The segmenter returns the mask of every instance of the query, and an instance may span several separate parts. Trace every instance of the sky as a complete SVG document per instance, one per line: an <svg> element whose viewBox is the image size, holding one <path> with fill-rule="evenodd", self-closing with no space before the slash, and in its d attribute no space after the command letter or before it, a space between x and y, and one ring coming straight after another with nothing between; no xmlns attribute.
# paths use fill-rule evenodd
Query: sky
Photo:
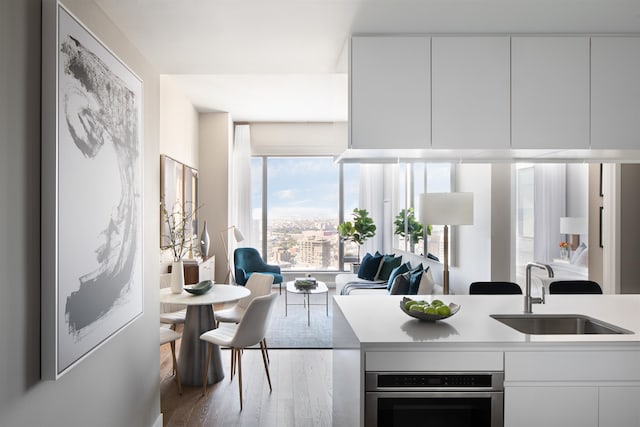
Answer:
<svg viewBox="0 0 640 427"><path fill-rule="evenodd" d="M339 196L339 165L335 163L332 157L268 157L268 219L321 219L338 220ZM349 213L359 205L359 164L343 164L345 203L345 219L349 219ZM450 164L430 164L428 172L428 191L433 192L450 190ZM260 166L263 158L255 157L252 161L252 205L254 206L253 219L259 219L261 215L262 191L262 170ZM424 192L424 182L420 183L421 179L416 177L415 194ZM424 172L424 164L415 164L414 169L415 176L420 177ZM401 174L406 168L401 168Z"/></svg>
<svg viewBox="0 0 640 427"><path fill-rule="evenodd" d="M339 195L339 165L330 157L303 158L289 157L276 158L271 156L268 160L268 213L270 219L331 219L338 221ZM345 209L352 210L358 203L357 165L345 165L349 171L345 171ZM261 205L261 170L256 166L260 163L254 159L252 167L252 204L259 209Z"/></svg>

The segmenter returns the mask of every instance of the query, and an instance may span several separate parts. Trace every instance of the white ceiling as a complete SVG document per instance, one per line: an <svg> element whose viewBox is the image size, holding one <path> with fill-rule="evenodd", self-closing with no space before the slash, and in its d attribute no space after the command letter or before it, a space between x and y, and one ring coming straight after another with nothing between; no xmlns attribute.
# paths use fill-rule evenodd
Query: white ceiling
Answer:
<svg viewBox="0 0 640 427"><path fill-rule="evenodd" d="M347 50L349 34L356 33L616 33L640 32L640 1L636 0L94 0L161 73L171 75L200 111L229 111L235 121L347 121Z"/></svg>

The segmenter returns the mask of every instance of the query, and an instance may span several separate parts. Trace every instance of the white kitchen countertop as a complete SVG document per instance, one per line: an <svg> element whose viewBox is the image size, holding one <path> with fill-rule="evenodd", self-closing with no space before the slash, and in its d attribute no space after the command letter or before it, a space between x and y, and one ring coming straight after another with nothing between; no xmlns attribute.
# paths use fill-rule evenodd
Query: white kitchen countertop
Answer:
<svg viewBox="0 0 640 427"><path fill-rule="evenodd" d="M521 333L490 317L489 314L523 314L524 295L462 295L412 296L412 299L425 299L429 301L437 297L447 304L451 302L461 305L460 310L448 319L435 322L426 322L408 316L398 307L403 296L379 295L351 295L347 296L335 296L335 305L343 314L361 345L368 348L381 347L402 347L407 344L412 344L411 348L422 347L448 349L474 347L485 347L494 349L543 347L563 345L574 347L578 345L586 347L618 344L623 347L640 345L640 295L547 295L545 304L533 304L533 314L579 314L589 316L634 332L630 334L548 335L530 335Z"/></svg>

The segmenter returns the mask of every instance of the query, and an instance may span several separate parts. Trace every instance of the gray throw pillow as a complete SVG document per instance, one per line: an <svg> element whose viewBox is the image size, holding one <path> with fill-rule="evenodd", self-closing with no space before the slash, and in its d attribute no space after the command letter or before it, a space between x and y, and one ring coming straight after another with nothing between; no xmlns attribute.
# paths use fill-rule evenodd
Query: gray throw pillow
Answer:
<svg viewBox="0 0 640 427"><path fill-rule="evenodd" d="M395 277L389 293L392 295L407 295L409 291L411 274L409 272L400 274Z"/></svg>

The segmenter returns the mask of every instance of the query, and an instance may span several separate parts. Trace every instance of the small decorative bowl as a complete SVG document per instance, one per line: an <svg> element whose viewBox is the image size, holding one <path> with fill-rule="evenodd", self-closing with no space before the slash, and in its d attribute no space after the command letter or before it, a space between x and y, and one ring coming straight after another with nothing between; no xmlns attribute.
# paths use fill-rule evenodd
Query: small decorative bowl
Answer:
<svg viewBox="0 0 640 427"><path fill-rule="evenodd" d="M450 310L450 315L446 316L425 313L423 312L413 311L406 309L405 304L413 299L404 297L400 303L400 307L403 312L412 317L422 320L429 321L433 321L442 320L448 318L452 316L459 311L461 306L454 303L447 304Z"/></svg>
<svg viewBox="0 0 640 427"><path fill-rule="evenodd" d="M202 295L208 292L213 286L213 282L210 280L205 280L197 284L184 286L184 290L189 293L193 295Z"/></svg>

